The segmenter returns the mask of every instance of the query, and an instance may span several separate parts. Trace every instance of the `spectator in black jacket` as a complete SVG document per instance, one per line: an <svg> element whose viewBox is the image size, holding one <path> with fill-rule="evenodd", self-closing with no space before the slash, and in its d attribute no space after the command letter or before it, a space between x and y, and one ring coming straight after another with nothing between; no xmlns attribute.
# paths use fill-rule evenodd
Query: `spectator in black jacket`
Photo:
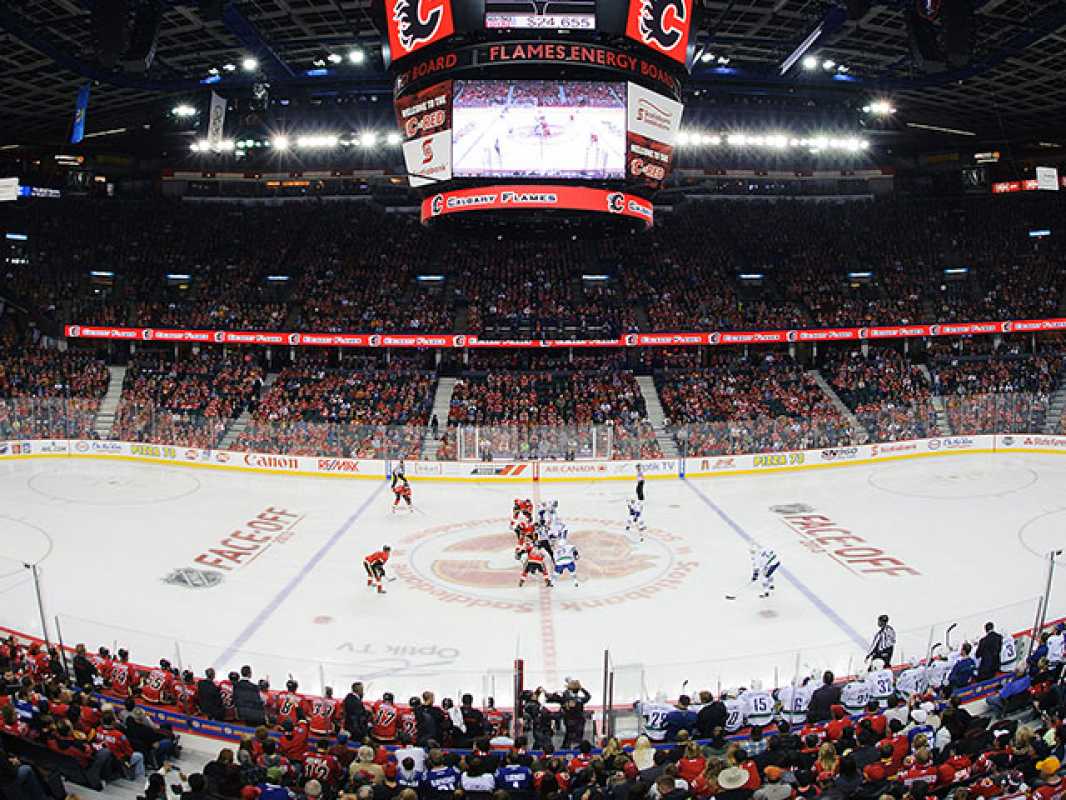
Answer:
<svg viewBox="0 0 1066 800"><path fill-rule="evenodd" d="M361 744L369 733L369 715L363 702L364 688L361 682L352 683L351 690L344 700L344 708L345 726L352 740Z"/></svg>
<svg viewBox="0 0 1066 800"><path fill-rule="evenodd" d="M8 755L4 749L2 741L0 741L0 787L7 789L12 786L15 790L14 796L27 800L46 800L45 790L42 782L30 765L24 764L16 757Z"/></svg>
<svg viewBox="0 0 1066 800"><path fill-rule="evenodd" d="M252 671L250 666L246 665L241 667L241 678L234 687L234 703L238 718L247 725L256 726L266 723L264 702L257 683L252 681Z"/></svg>
<svg viewBox="0 0 1066 800"><path fill-rule="evenodd" d="M823 675L823 685L813 693L808 709L808 722L820 722L829 721L831 714L831 707L841 703L841 687L833 685L835 677L832 671L826 671Z"/></svg>
<svg viewBox="0 0 1066 800"><path fill-rule="evenodd" d="M987 622L985 626L985 635L980 641L975 655L979 661L979 665L977 677L978 680L985 680L993 677L1000 672L1001 664L1001 652L1004 638L994 630L993 622Z"/></svg>
<svg viewBox="0 0 1066 800"><path fill-rule="evenodd" d="M221 693L215 681L215 672L212 667L205 670L205 677L198 682L197 689L197 705L206 718L219 721L224 719L224 708Z"/></svg>

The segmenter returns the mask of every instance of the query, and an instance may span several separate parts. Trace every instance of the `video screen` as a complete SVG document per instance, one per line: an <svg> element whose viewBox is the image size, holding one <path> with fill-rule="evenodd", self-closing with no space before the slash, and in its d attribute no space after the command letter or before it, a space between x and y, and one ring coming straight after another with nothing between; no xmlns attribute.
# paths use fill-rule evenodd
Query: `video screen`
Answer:
<svg viewBox="0 0 1066 800"><path fill-rule="evenodd" d="M571 81L456 81L453 104L453 160L455 177L530 177L592 179L622 179L625 174L627 84Z"/></svg>
<svg viewBox="0 0 1066 800"><path fill-rule="evenodd" d="M596 0L485 0L485 24L488 29L595 30L596 24Z"/></svg>

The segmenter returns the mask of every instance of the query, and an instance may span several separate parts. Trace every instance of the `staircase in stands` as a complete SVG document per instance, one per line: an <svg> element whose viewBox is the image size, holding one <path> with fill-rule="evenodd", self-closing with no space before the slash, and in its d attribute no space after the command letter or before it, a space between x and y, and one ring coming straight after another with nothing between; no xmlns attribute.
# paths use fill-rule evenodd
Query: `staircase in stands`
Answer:
<svg viewBox="0 0 1066 800"><path fill-rule="evenodd" d="M844 403L819 370L810 370L806 373L814 380L836 409L850 424L855 434L855 442L859 444L866 444L870 438L868 432L852 411Z"/></svg>
<svg viewBox="0 0 1066 800"><path fill-rule="evenodd" d="M110 377L107 391L94 418L94 430L98 438L105 439L111 437L119 404L121 398L126 370L125 366L108 366Z"/></svg>
<svg viewBox="0 0 1066 800"><path fill-rule="evenodd" d="M220 445L220 449L231 449L240 436L252 421L252 407L244 410L239 416L228 428ZM279 373L268 373L263 383L260 393L260 400L266 395L277 379Z"/></svg>
<svg viewBox="0 0 1066 800"><path fill-rule="evenodd" d="M438 382L433 404L431 417L436 414L439 425L438 435L442 435L446 429L452 395L457 379L453 377L441 377ZM431 429L427 426L422 443L422 459L435 461L441 440L433 438Z"/></svg>
<svg viewBox="0 0 1066 800"><path fill-rule="evenodd" d="M653 378L649 376L638 376L637 381L645 401L648 419L654 430L657 442L665 458L678 458L680 454L675 441L666 428L666 416L659 399Z"/></svg>

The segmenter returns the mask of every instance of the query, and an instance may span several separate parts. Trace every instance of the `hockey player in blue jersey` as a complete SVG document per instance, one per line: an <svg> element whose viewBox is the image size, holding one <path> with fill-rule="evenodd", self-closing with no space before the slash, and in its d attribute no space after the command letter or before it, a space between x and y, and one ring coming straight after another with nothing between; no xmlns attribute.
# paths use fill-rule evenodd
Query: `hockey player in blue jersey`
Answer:
<svg viewBox="0 0 1066 800"><path fill-rule="evenodd" d="M578 577L576 571L576 562L580 556L577 549L564 538L556 541L553 546L554 550L553 558L554 562L554 569L557 585L561 582L562 577L566 572L571 575L574 587L578 587Z"/></svg>
<svg viewBox="0 0 1066 800"><path fill-rule="evenodd" d="M761 579L762 585L762 591L758 597L762 598L769 598L774 589L774 575L780 565L777 555L772 549L761 547L753 541L750 547L752 562L752 575L751 579L753 583Z"/></svg>

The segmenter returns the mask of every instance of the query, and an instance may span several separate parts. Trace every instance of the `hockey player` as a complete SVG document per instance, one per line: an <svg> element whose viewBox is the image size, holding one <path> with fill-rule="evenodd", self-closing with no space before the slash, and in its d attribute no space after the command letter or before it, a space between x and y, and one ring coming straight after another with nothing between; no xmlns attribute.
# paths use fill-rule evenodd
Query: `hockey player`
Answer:
<svg viewBox="0 0 1066 800"><path fill-rule="evenodd" d="M579 553L576 547L569 543L564 537L554 542L553 559L555 565L554 572L558 581L564 573L569 573L572 578L574 587L578 586L578 577L576 571L576 562L579 557Z"/></svg>
<svg viewBox="0 0 1066 800"><path fill-rule="evenodd" d="M802 724L806 722L808 709L813 692L813 688L810 684L810 679L806 678L802 683L794 687L790 685L777 689L777 698L781 705L781 718L790 724Z"/></svg>
<svg viewBox="0 0 1066 800"><path fill-rule="evenodd" d="M774 574L780 565L777 555L772 549L760 547L757 543L752 542L750 549L752 561L752 576L751 580L753 583L761 579L762 583L762 591L758 597L762 598L769 598L774 588Z"/></svg>
<svg viewBox="0 0 1066 800"><path fill-rule="evenodd" d="M644 542L644 533L648 529L643 519L643 501L638 498L631 498L627 500L628 516L625 529L628 536L635 527L639 534L639 541Z"/></svg>
<svg viewBox="0 0 1066 800"><path fill-rule="evenodd" d="M745 724L749 726L757 725L762 726L768 725L773 719L775 705L773 699L769 693L763 690L761 681L753 680L751 688L741 694L739 698L743 705Z"/></svg>
<svg viewBox="0 0 1066 800"><path fill-rule="evenodd" d="M639 701L635 703L635 710L640 717L642 732L653 742L664 742L666 738L666 716L674 710L674 706L657 698L655 701Z"/></svg>
<svg viewBox="0 0 1066 800"><path fill-rule="evenodd" d="M863 712L871 697L871 693L869 685L865 680L854 680L849 682L842 688L841 697L841 701L849 715L859 714Z"/></svg>
<svg viewBox="0 0 1066 800"><path fill-rule="evenodd" d="M882 708L886 707L888 699L894 694L894 675L892 671L884 668L883 662L879 659L873 659L868 673L864 679L870 691L870 699L876 700Z"/></svg>
<svg viewBox="0 0 1066 800"><path fill-rule="evenodd" d="M735 733L744 727L744 703L738 696L737 690L729 690L724 694L723 703L726 707L727 715L726 721L724 726L726 733Z"/></svg>
<svg viewBox="0 0 1066 800"><path fill-rule="evenodd" d="M516 559L523 562L523 572L519 579L518 585L523 587L527 576L539 574L543 577L545 587L551 587L552 583L545 566L545 554L539 546L528 542L525 546L516 549Z"/></svg>
<svg viewBox="0 0 1066 800"><path fill-rule="evenodd" d="M536 548L542 551L554 560L554 556L551 535L549 526L545 524L539 524L535 526L533 540Z"/></svg>
<svg viewBox="0 0 1066 800"><path fill-rule="evenodd" d="M927 690L929 685L928 680L927 667L919 665L903 671L897 678L896 687L899 692L906 698L924 694Z"/></svg>
<svg viewBox="0 0 1066 800"><path fill-rule="evenodd" d="M534 516L533 511L533 504L531 500L527 499L519 499L515 498L512 513L512 523L516 524L523 520L531 524Z"/></svg>
<svg viewBox="0 0 1066 800"><path fill-rule="evenodd" d="M367 587L376 587L378 594L384 594L385 590L382 585L382 580L385 576L385 565L390 557L391 547L388 545L384 545L381 550L372 553L365 558L363 563L367 574Z"/></svg>
<svg viewBox="0 0 1066 800"><path fill-rule="evenodd" d="M519 545L523 544L526 540L532 540L535 536L535 529L533 523L523 520L514 524L513 529Z"/></svg>
<svg viewBox="0 0 1066 800"><path fill-rule="evenodd" d="M397 485L394 480L393 490L394 494L394 502L392 508L393 513L402 508L413 513L413 508L411 498L411 491L409 483L405 481ZM405 507L400 506L401 499L405 501L406 505Z"/></svg>

